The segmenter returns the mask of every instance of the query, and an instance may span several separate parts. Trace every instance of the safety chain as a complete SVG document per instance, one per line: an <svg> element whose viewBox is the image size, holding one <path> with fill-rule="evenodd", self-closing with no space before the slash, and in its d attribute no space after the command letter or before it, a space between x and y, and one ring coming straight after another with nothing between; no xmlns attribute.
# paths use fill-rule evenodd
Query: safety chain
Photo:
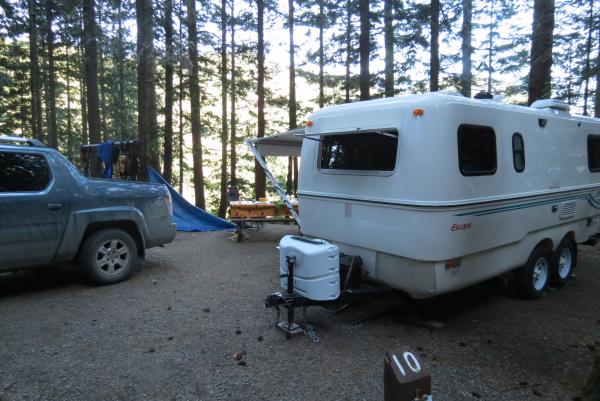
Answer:
<svg viewBox="0 0 600 401"><path fill-rule="evenodd" d="M309 325L305 324L303 329L305 334L314 342L312 343L319 343L320 341L320 339L316 332L315 328L311 325Z"/></svg>

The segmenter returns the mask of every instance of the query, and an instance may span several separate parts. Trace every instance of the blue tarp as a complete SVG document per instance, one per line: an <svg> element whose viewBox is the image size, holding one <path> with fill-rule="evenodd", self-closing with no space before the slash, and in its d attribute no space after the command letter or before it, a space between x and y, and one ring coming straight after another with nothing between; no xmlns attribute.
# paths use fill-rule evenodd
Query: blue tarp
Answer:
<svg viewBox="0 0 600 401"><path fill-rule="evenodd" d="M175 223L178 231L207 231L230 230L235 230L236 226L225 220L211 214L189 203L176 191L156 171L149 167L149 181L155 183L164 184L168 189L171 195L173 204L173 220Z"/></svg>
<svg viewBox="0 0 600 401"><path fill-rule="evenodd" d="M108 178L108 179L112 178L113 170L113 153L112 155L113 141L108 141L98 145L98 157L104 164L104 169L102 173L101 178Z"/></svg>

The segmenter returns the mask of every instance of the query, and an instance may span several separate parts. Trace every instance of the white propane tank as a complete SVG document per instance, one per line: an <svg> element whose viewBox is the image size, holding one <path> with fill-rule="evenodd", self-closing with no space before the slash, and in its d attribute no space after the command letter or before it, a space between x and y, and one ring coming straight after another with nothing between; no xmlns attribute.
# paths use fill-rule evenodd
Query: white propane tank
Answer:
<svg viewBox="0 0 600 401"><path fill-rule="evenodd" d="M309 299L319 301L336 300L340 295L339 251L337 246L320 239L309 239L292 235L286 235L280 241L280 275L286 275L280 279L280 286L287 291L287 279L288 269L286 257L295 257L294 272L294 293Z"/></svg>

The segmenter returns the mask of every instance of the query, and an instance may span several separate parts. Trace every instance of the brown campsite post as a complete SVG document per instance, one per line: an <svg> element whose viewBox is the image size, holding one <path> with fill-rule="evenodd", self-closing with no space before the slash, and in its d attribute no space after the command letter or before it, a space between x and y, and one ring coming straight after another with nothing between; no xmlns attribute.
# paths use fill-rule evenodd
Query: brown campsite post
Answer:
<svg viewBox="0 0 600 401"><path fill-rule="evenodd" d="M384 401L424 401L431 400L431 376L424 364L419 361L416 355L407 348L398 352L387 351L384 360Z"/></svg>

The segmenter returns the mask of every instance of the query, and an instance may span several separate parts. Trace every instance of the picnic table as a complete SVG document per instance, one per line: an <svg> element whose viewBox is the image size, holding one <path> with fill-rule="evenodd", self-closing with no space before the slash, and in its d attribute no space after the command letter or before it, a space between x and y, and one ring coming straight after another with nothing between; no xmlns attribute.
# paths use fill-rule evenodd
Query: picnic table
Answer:
<svg viewBox="0 0 600 401"><path fill-rule="evenodd" d="M242 230L253 223L262 224L266 223L271 224L283 224L296 223L290 212L285 205L268 201L230 201L229 213L231 222L237 225L236 231L237 239L240 243L243 239L243 235ZM291 201L293 208L298 212L298 205L297 201Z"/></svg>

